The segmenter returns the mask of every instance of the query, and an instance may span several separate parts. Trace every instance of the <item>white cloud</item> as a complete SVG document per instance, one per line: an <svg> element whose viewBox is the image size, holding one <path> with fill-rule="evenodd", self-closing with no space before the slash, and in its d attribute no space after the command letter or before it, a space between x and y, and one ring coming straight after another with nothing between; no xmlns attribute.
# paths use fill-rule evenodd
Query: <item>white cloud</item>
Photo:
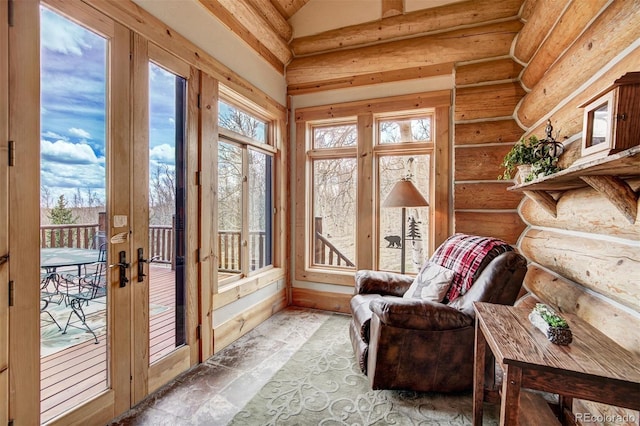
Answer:
<svg viewBox="0 0 640 426"><path fill-rule="evenodd" d="M60 135L56 133L51 131L47 131L41 136L51 139L68 141L70 139L66 136Z"/></svg>
<svg viewBox="0 0 640 426"><path fill-rule="evenodd" d="M175 152L174 148L167 144L162 144L152 148L149 154L150 160L154 161L158 163L171 164L175 164Z"/></svg>
<svg viewBox="0 0 640 426"><path fill-rule="evenodd" d="M67 165L96 164L104 163L104 157L98 158L93 150L88 144L80 143L76 144L62 140L58 140L55 142L50 142L46 140L41 140L41 155L43 163L48 162L62 163Z"/></svg>
<svg viewBox="0 0 640 426"><path fill-rule="evenodd" d="M41 21L42 33L48 35L41 38L42 47L51 51L78 56L82 56L83 50L91 46L84 40L87 30L53 12L43 8L41 15Z"/></svg>
<svg viewBox="0 0 640 426"><path fill-rule="evenodd" d="M77 136L84 139L91 139L91 134L83 129L77 128L71 128L68 130L71 135Z"/></svg>

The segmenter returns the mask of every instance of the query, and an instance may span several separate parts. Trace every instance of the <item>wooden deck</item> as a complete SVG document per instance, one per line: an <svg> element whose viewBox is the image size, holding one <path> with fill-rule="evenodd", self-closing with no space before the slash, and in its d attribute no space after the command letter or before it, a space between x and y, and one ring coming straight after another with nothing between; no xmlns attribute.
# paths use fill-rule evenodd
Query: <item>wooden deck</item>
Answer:
<svg viewBox="0 0 640 426"><path fill-rule="evenodd" d="M55 417L105 390L108 384L106 335L98 334L98 345L87 331L89 339L82 343L41 358L41 419L43 423ZM149 272L151 277L150 290L150 364L175 350L175 313L174 272L167 266L152 265ZM42 315L42 325L47 327L46 315Z"/></svg>

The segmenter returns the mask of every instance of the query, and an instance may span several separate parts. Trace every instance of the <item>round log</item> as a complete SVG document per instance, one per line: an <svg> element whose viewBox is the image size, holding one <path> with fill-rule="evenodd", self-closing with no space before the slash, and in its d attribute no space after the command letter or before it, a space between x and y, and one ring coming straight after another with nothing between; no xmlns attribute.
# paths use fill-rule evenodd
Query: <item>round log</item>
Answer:
<svg viewBox="0 0 640 426"><path fill-rule="evenodd" d="M545 230L530 229L521 236L519 244L520 251L529 259L581 285L629 307L636 310L640 310L640 292L638 292L640 263L640 246L632 243L628 244L619 241L582 237L564 233Z"/></svg>
<svg viewBox="0 0 640 426"><path fill-rule="evenodd" d="M612 3L589 27L551 68L529 94L525 96L518 111L518 117L525 126L530 127L543 115L552 109L608 64L614 57L637 40L640 36L640 2L634 1L621 1Z"/></svg>
<svg viewBox="0 0 640 426"><path fill-rule="evenodd" d="M637 241L640 240L640 223L632 224L622 218L620 213L608 199L591 188L589 187L564 192L558 200L556 206L557 218L553 218L535 202L526 198L519 207L519 212L525 222L536 227L551 227L559 229L604 235ZM640 188L640 178L626 181L637 192Z"/></svg>
<svg viewBox="0 0 640 426"><path fill-rule="evenodd" d="M523 27L516 40L514 50L514 56L522 62L528 62L532 57L556 22L569 0L539 0L536 4L532 13L528 21Z"/></svg>
<svg viewBox="0 0 640 426"><path fill-rule="evenodd" d="M566 279L556 276L537 265L531 264L525 277L524 285L537 299L552 306L562 312L572 313L578 316L605 334L621 346L635 353L640 355L640 314L621 309L605 299L592 295L581 286Z"/></svg>

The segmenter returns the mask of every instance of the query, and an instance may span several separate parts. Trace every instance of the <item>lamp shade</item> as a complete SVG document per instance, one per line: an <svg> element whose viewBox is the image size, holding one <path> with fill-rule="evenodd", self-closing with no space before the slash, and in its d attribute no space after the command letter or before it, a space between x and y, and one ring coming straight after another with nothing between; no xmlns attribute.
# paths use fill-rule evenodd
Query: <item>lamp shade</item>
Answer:
<svg viewBox="0 0 640 426"><path fill-rule="evenodd" d="M430 205L411 181L407 179L402 179L395 184L389 193L381 207L422 207Z"/></svg>

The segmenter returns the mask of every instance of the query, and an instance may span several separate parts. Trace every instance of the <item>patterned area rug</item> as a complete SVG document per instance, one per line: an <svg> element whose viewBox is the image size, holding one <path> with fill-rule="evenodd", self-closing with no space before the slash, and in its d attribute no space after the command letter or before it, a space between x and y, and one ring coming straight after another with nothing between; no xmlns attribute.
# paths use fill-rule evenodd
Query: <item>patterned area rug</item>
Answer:
<svg viewBox="0 0 640 426"><path fill-rule="evenodd" d="M231 421L230 425L345 425L470 425L472 418L472 393L454 394L421 393L406 391L371 390L366 379L357 365L348 335L349 316L336 315L329 318L260 391ZM498 424L498 412L485 405L484 424L491 425Z"/></svg>

